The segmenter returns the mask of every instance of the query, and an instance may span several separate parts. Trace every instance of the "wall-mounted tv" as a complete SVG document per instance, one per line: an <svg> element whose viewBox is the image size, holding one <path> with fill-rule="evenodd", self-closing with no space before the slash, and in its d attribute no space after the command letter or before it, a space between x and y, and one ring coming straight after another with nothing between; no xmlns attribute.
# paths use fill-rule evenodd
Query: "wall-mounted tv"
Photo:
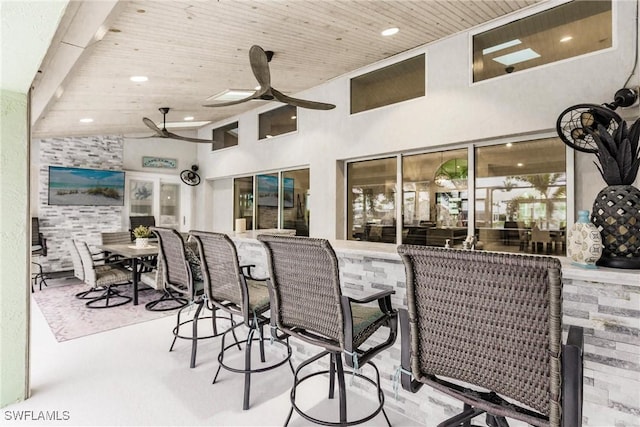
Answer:
<svg viewBox="0 0 640 427"><path fill-rule="evenodd" d="M48 205L107 206L124 206L125 179L125 172L121 171L102 170L67 167L49 166L49 180Z"/></svg>
<svg viewBox="0 0 640 427"><path fill-rule="evenodd" d="M278 207L278 177L274 175L257 175L257 181L258 203L259 206L269 206ZM283 203L285 208L293 207L294 189L294 178L283 178Z"/></svg>

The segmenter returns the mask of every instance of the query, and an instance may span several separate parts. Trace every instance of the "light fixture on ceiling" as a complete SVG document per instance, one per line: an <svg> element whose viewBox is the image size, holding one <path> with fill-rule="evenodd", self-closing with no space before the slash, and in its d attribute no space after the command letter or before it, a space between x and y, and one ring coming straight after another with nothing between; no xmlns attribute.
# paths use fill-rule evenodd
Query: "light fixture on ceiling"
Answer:
<svg viewBox="0 0 640 427"><path fill-rule="evenodd" d="M148 77L146 76L133 76L129 79L133 82L144 82L148 81Z"/></svg>
<svg viewBox="0 0 640 427"><path fill-rule="evenodd" d="M500 56L492 59L492 60L507 66L511 66L515 64L523 62L540 57L541 55L529 48L527 48L518 51Z"/></svg>
<svg viewBox="0 0 640 427"><path fill-rule="evenodd" d="M485 55L514 46L518 45L522 43L520 39L515 39L510 41L506 42L483 49L482 54Z"/></svg>
<svg viewBox="0 0 640 427"><path fill-rule="evenodd" d="M291 115L291 120L296 120L297 118L296 114L295 116L294 114L292 117Z"/></svg>
<svg viewBox="0 0 640 427"><path fill-rule="evenodd" d="M81 123L92 123L94 120L91 118L83 118L79 120Z"/></svg>
<svg viewBox="0 0 640 427"><path fill-rule="evenodd" d="M193 121L194 119L194 117L192 116L187 116L186 118L185 116L183 120L186 121Z"/></svg>
<svg viewBox="0 0 640 427"><path fill-rule="evenodd" d="M519 162L518 164L517 162L517 166L519 167L523 167L524 165L524 164Z"/></svg>
<svg viewBox="0 0 640 427"><path fill-rule="evenodd" d="M507 148L511 148L513 144L511 143L507 143L505 144Z"/></svg>
<svg viewBox="0 0 640 427"><path fill-rule="evenodd" d="M399 28L395 27L391 27L384 30L381 33L382 36L391 36L396 34L399 32Z"/></svg>
<svg viewBox="0 0 640 427"><path fill-rule="evenodd" d="M235 101L243 99L254 94L255 90L243 89L226 89L226 90L211 96L205 100L208 101Z"/></svg>
<svg viewBox="0 0 640 427"><path fill-rule="evenodd" d="M467 159L457 158L444 161L436 171L434 178L434 183L440 187L450 189L467 189L468 167Z"/></svg>
<svg viewBox="0 0 640 427"><path fill-rule="evenodd" d="M567 42L573 39L573 37L571 36L565 36L560 39L560 43L561 41L562 43Z"/></svg>

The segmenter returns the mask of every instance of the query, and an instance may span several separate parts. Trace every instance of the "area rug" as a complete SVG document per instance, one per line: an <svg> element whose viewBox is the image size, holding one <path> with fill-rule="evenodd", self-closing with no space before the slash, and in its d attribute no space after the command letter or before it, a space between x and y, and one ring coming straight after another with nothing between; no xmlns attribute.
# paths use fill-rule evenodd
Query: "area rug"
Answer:
<svg viewBox="0 0 640 427"><path fill-rule="evenodd" d="M148 321L171 315L175 315L177 310L161 312L148 311L144 308L146 303L160 297L160 293L154 290L139 291L139 303L136 307L131 303L116 307L101 309L91 309L85 305L86 300L76 299L75 294L90 289L87 285L75 278L60 278L58 279L47 279L48 286L32 294L33 299L37 303L57 341L61 342L134 324ZM123 295L132 296L131 285L118 287Z"/></svg>

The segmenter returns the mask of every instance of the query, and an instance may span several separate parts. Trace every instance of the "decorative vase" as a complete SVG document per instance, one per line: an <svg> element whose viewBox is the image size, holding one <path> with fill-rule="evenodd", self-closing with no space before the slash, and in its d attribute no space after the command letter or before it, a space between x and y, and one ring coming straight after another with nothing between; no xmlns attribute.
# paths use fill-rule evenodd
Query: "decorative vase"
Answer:
<svg viewBox="0 0 640 427"><path fill-rule="evenodd" d="M599 192L594 202L592 212L592 222L599 230L602 238L603 248L602 256L596 265L615 268L634 269L640 269L640 190L632 185L612 185L605 188Z"/></svg>
<svg viewBox="0 0 640 427"><path fill-rule="evenodd" d="M139 248L146 248L148 245L149 239L147 238L136 238L136 247Z"/></svg>
<svg viewBox="0 0 640 427"><path fill-rule="evenodd" d="M600 233L598 229L589 219L589 211L581 209L578 213L578 221L570 227L567 232L567 257L571 260L573 264L586 268L596 268L596 262L601 257L603 249L602 241Z"/></svg>

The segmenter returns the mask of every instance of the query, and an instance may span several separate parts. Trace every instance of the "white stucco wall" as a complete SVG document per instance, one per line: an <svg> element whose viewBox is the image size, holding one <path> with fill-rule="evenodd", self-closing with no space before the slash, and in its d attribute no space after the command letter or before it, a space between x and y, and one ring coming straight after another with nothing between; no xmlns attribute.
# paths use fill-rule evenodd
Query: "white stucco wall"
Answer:
<svg viewBox="0 0 640 427"><path fill-rule="evenodd" d="M123 169L131 171L156 172L167 174L173 174L178 175L183 169L188 169L194 164L198 164L197 157L197 144L188 142L161 138L133 139L124 137ZM142 156L159 157L177 159L177 169L142 168ZM179 135L190 136L196 136L194 132L187 132L181 131ZM211 144L203 144L209 148Z"/></svg>
<svg viewBox="0 0 640 427"><path fill-rule="evenodd" d="M0 39L1 60L0 107L0 267L0 368L0 408L25 398L29 394L28 377L28 320L30 248L29 175L29 147L27 93L67 5L68 0L53 0L48 2L36 1L0 1L1 34Z"/></svg>
<svg viewBox="0 0 640 427"><path fill-rule="evenodd" d="M0 97L0 269L0 346L0 407L24 399L28 391L27 358L28 354L29 268L30 227L28 209L28 176L26 172L28 163L27 124L27 98L25 94L2 90Z"/></svg>
<svg viewBox="0 0 640 427"><path fill-rule="evenodd" d="M607 50L503 76L471 85L470 49L471 37L467 32L411 51L336 79L328 83L297 95L304 98L334 103L338 106L331 111L298 110L298 132L261 141L257 139L257 114L277 106L270 104L200 130L200 137L209 135L212 128L235 120L239 121L240 146L212 153L202 148L197 152L203 175L211 179L306 165L310 167L311 189L310 212L322 213L312 216L310 231L313 237L339 238L340 220L344 213L336 196L341 183L337 181L337 161L476 141L497 140L522 134L539 135L554 133L557 116L568 106L585 102L598 104L611 101L616 90L623 86L633 68L634 55L637 48L636 31L636 2L625 0L614 3L614 47ZM349 115L349 82L352 77L421 53L426 53L427 73L427 93L424 97L353 115ZM594 196L604 185L590 159L580 159L576 165L576 208L590 207ZM636 118L640 115L636 106L621 113L626 117ZM206 213L199 219L198 226L212 224ZM275 74L273 84L277 88L286 90L286 82L278 82ZM528 14L547 8L548 4L527 10ZM639 86L637 70L629 85ZM232 225L232 214L227 213L226 223ZM488 29L488 25L473 31L478 32ZM500 20L492 23L491 27L504 23Z"/></svg>

